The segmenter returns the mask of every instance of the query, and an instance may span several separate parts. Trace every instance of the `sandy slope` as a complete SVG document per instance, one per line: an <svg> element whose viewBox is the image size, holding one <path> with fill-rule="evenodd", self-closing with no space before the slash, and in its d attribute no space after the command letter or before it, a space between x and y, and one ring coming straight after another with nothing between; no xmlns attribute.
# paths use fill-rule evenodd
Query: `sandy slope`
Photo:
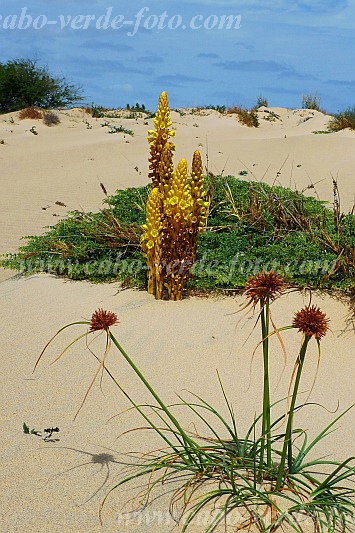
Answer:
<svg viewBox="0 0 355 533"><path fill-rule="evenodd" d="M81 342L52 367L47 366L73 336L83 330L66 331L53 345L33 376L32 370L37 357L48 338L67 322L89 317L96 308L101 307L117 312L121 323L116 330L119 340L167 402L174 402L174 392L186 394L185 388L201 395L225 412L215 373L217 367L228 395L234 404L241 433L245 432L255 413L260 411L261 364L259 351L251 367L251 354L259 338L258 330L253 331L254 317L241 319L236 313L243 297L214 299L191 298L180 302L160 302L144 293L130 290L119 292L116 284L95 285L66 281L43 275L22 279L5 279L14 273L1 272L0 294L1 396L1 532L69 532L82 533L132 531L139 533L171 531L174 524L166 516L168 497L161 497L143 516L121 515L131 494L125 490L116 491L108 501L101 529L97 516L99 503L109 488L120 479L126 452L149 450L161 446L152 434L133 433L117 438L127 429L144 425L138 416L131 412L112 418L130 405L105 377L101 390L96 383L78 418L72 419L96 370L96 361ZM103 196L99 184L103 181L110 195L117 188L146 183L147 159L146 125L143 120L109 120L134 130L136 136L108 135L102 120L91 119L80 110L60 113L61 126L50 128L32 121L9 123L10 115L2 116L0 124L0 156L1 160L0 253L15 251L22 235L40 233L44 225L53 224L70 209L98 209ZM316 112L292 111L275 108L274 112L281 117L274 122L262 120L260 130L250 130L238 124L235 117L223 117L213 111L206 116L172 113L177 135L177 157L190 157L198 144L203 154L208 152L209 170L234 174L246 168L258 178L273 183L280 167L279 183L303 189L313 182L320 197L332 202L331 174L337 175L345 209L351 208L354 188L353 179L355 134L346 131L330 135L313 135L311 131L323 129L328 117ZM347 306L335 298L317 294L313 298L331 318L332 331L322 342L322 361L311 400L323 404L327 410L315 406L304 409L297 421L315 436L335 415L329 412L347 407L353 400L354 366L354 345L352 333L346 329ZM354 453L354 416L350 413L339 425L341 429L326 439L316 455L332 454L338 460ZM149 395L113 350L109 356L110 367L126 390L138 401L149 401ZM277 326L290 323L293 313L309 300L303 294L293 293L274 303L273 313ZM286 394L289 375L299 347L300 335L295 332L285 332L288 362L275 395L280 397ZM22 422L41 430L49 426L59 426L58 441L45 443L37 437L23 435ZM317 347L312 343L302 386L303 392L310 389L316 371ZM283 355L278 343L273 341L272 370L272 391L276 386L283 367ZM185 414L184 421L192 430L193 417ZM200 533L205 529L197 523L190 531ZM35 136L28 130L35 124L39 134ZM98 354L103 346L97 342L93 346ZM66 203L67 209L57 205L56 201Z"/></svg>
<svg viewBox="0 0 355 533"><path fill-rule="evenodd" d="M0 116L0 139L6 143L0 145L1 183L0 212L0 254L17 250L22 236L41 232L44 226L53 224L70 209L98 210L104 197L98 183L103 183L110 195L118 188L140 185L146 183L148 146L147 129L152 127L152 120L108 119L111 125L122 124L134 132L134 136L118 134L108 135L108 127L101 127L107 119L93 119L82 110L60 112L61 125L49 128L40 121L27 120L19 121L17 113ZM223 116L215 111L201 111L180 116L176 111L171 114L177 134L175 160L184 157L190 161L195 148L199 148L211 172L236 175L243 170L248 170L248 178L305 189L312 184L316 187L305 192L332 203L332 176L337 177L342 199L342 207L346 212L352 207L354 200L355 133L347 131L326 135L315 135L311 131L324 130L330 117L316 111L269 108L277 117L273 123L264 119L272 114L260 109L260 129L248 128L239 124L235 115ZM29 130L34 126L39 135L34 135ZM67 209L55 204L59 201L66 204ZM1 280L9 275L1 272Z"/></svg>

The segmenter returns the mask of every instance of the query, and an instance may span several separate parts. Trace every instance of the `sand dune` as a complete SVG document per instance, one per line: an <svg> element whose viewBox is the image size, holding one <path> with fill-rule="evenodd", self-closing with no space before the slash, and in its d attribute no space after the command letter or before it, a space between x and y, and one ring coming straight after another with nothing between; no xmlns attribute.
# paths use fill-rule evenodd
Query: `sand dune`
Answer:
<svg viewBox="0 0 355 533"><path fill-rule="evenodd" d="M17 113L2 115L0 122L0 138L6 144L0 145L1 177L1 198L0 223L2 230L0 241L0 254L15 251L20 244L21 236L41 233L44 226L53 224L70 209L99 210L103 197L99 182L103 182L109 194L113 194L116 189L145 184L147 180L147 129L152 127L152 119L92 119L83 109L59 112L61 122L59 126L47 127L41 121L31 120L19 121ZM191 160L194 149L199 148L211 172L236 175L243 170L248 170L248 179L265 180L268 184L276 183L301 190L332 203L332 177L337 178L342 200L342 209L347 212L354 203L354 184L353 169L355 165L354 133L347 130L327 135L314 135L312 131L324 130L330 117L316 111L269 108L278 118L272 123L262 117L271 115L260 108L260 128L248 128L240 124L234 115L224 116L213 110L181 115L172 111L172 120L177 133L175 159L185 157ZM134 136L119 134L108 135L108 127L101 127L106 121L115 126L121 124L134 132ZM57 201L67 204L67 208L56 205ZM29 131L34 126L38 136ZM1 280L9 275L1 272ZM316 189L306 189L314 183Z"/></svg>
<svg viewBox="0 0 355 533"><path fill-rule="evenodd" d="M53 366L48 365L72 337L83 330L66 331L51 347L34 374L33 366L45 342L65 323L89 317L99 306L116 312L121 322L115 331L122 344L168 403L176 400L175 392L187 395L186 389L200 395L225 412L222 396L218 389L216 373L218 369L229 397L234 404L241 433L245 431L261 407L261 357L258 351L252 364L251 354L259 338L259 330L253 330L255 315L240 320L238 309L244 298L191 298L178 302L156 301L146 293L130 290L120 291L118 284L93 285L83 282L71 282L45 275L19 278L9 271L0 271L0 309L2 366L1 379L1 453L2 457L1 490L1 530L5 532L68 532L83 533L133 531L139 533L172 531L174 524L167 516L168 495L159 499L141 516L121 515L132 508L127 502L138 491L116 490L108 500L101 528L97 515L99 504L106 493L121 477L125 452L151 450L161 445L153 435L140 432L117 437L130 428L144 425L138 415L131 412L114 417L130 405L105 377L102 386L95 384L78 418L73 419L96 369L96 361L85 348L85 342L78 343ZM148 147L146 133L151 120L109 119L110 124L121 124L134 131L134 136L109 135L102 119L95 120L79 109L60 112L61 125L49 128L33 120L19 121L16 113L0 117L0 156L1 162L0 253L14 252L20 244L22 235L41 234L43 226L54 224L71 209L98 210L103 198L100 180L111 195L118 188L146 184ZM191 157L196 146L206 155L210 172L238 175L240 170L248 170L248 178L305 189L312 184L316 184L305 192L332 203L332 176L337 177L344 210L350 210L354 197L355 133L347 131L326 135L316 135L311 132L325 129L329 117L317 112L304 110L267 109L280 117L271 122L261 117L271 115L261 108L259 129L250 129L240 125L234 116L223 116L214 111L186 114L172 113L177 139L176 157ZM297 421L314 436L333 419L335 409L343 410L353 402L354 366L354 344L352 331L346 330L347 306L337 298L315 293L313 298L330 317L332 331L322 341L322 358L315 388L310 399L325 406L305 408ZM331 455L339 460L354 454L354 415L350 413L337 425L342 428L325 440L315 456ZM126 390L133 394L136 401L148 401L149 395L113 350L108 359L110 367ZM293 313L308 301L308 296L294 292L274 303L274 319L278 326L289 324ZM287 350L287 365L275 394L280 397L286 394L289 376L299 347L300 335L293 331L284 333ZM39 430L52 426L60 427L56 442L44 442L38 437L21 433L23 421ZM276 386L283 369L283 354L277 342L272 342L272 391ZM309 391L316 371L317 350L315 342L309 354L302 390ZM190 531L198 533L205 529L197 523ZM184 420L191 430L192 416L186 415ZM98 354L104 346L98 342L93 345ZM36 126L37 136L28 130ZM305 531L311 531L311 524L306 524Z"/></svg>

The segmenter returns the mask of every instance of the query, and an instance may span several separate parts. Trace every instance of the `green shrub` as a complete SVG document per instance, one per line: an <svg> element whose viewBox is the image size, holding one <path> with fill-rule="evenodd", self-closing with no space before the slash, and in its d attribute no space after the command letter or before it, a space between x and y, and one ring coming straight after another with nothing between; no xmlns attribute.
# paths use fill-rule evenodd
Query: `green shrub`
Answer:
<svg viewBox="0 0 355 533"><path fill-rule="evenodd" d="M105 112L108 110L102 106L98 106L93 103L92 102L91 113L92 117L95 118L104 118L105 116Z"/></svg>
<svg viewBox="0 0 355 533"><path fill-rule="evenodd" d="M137 104L130 106L132 105L128 104L126 106L126 110L134 111L137 112L141 112L146 113L146 106L143 104L135 103Z"/></svg>
<svg viewBox="0 0 355 533"><path fill-rule="evenodd" d="M109 125L109 128L108 133L110 134L123 133L132 136L134 136L134 132L131 130L126 128L122 125L117 126Z"/></svg>
<svg viewBox="0 0 355 533"><path fill-rule="evenodd" d="M6 63L0 63L0 113L6 113L20 110L24 108L37 107L49 109L68 106L83 100L82 91L80 87L69 82L63 77L56 77L50 74L47 66L39 66L37 60L25 59L11 60Z"/></svg>

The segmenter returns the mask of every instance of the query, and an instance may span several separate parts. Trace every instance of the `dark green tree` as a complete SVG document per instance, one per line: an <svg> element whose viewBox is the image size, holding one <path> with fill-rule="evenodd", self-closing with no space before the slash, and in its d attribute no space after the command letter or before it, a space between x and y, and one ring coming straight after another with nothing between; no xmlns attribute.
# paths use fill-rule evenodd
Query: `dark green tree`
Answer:
<svg viewBox="0 0 355 533"><path fill-rule="evenodd" d="M48 66L40 66L37 60L29 59L17 59L4 63L0 63L0 112L5 113L19 110L28 107L38 107L48 109L70 106L83 100L82 91L81 87L73 83L67 81L64 76L56 77L49 73Z"/></svg>

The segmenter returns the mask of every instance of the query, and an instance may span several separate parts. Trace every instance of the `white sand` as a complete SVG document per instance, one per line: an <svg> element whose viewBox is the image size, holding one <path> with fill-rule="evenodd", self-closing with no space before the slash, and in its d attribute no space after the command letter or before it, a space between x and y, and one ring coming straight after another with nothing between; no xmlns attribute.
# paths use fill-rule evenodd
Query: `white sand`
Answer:
<svg viewBox="0 0 355 533"><path fill-rule="evenodd" d="M0 274L0 311L2 359L1 394L2 471L1 476L1 531L92 533L102 531L166 532L173 528L173 522L166 523L168 497L160 498L142 517L119 518L126 502L133 493L118 488L109 499L103 513L103 529L96 515L102 498L119 479L125 452L152 450L161 444L151 433L135 432L117 438L124 430L145 425L137 414L132 412L110 419L130 406L127 400L105 376L101 387L96 383L77 419L72 421L98 365L81 340L52 367L48 366L66 344L83 330L78 327L66 331L53 343L34 374L32 370L37 357L50 336L68 322L90 318L91 313L100 306L116 312L121 322L115 331L119 340L167 403L175 401L175 392L188 396L185 389L195 392L227 414L215 375L218 368L229 398L233 403L242 435L261 406L261 353L257 351L251 368L251 354L260 336L258 328L253 331L254 316L240 321L241 314L230 314L238 310L243 298L198 299L190 298L180 302L156 301L145 293L129 290L119 292L117 284L94 285L57 279L47 275L8 279L15 274L4 270ZM61 126L49 128L35 121L8 122L9 115L0 117L0 137L6 144L0 146L2 170L0 218L0 253L16 251L22 235L40 233L44 225L53 224L70 209L97 210L103 197L98 182L103 182L111 195L117 188L146 184L147 159L146 125L129 120L110 120L136 131L134 137L107 134L98 121L84 116L94 128L87 130L81 111L61 113ZM325 129L326 117L319 113L273 109L283 119L274 123L263 122L259 130L241 127L234 117L221 117L214 111L208 116L173 114L177 132L176 158L186 156L189 160L200 142L203 155L208 149L209 167L212 172L236 173L247 168L258 178L273 184L278 170L282 167L278 182L303 189L313 182L321 199L332 201L331 175L337 176L345 211L353 202L354 133L346 131L329 135L313 135L312 130ZM326 409L314 406L303 409L296 421L314 436L335 417L330 411L346 409L353 401L354 365L354 343L351 331L344 332L348 307L334 297L315 294L312 299L330 316L332 331L322 341L322 359L311 401L321 403ZM354 415L349 413L337 425L340 429L327 438L312 457L330 454L339 461L354 453ZM149 396L117 351L112 350L107 361L118 380L136 401L150 401ZM273 316L278 326L290 324L294 312L308 301L308 297L295 292L273 304ZM289 376L300 343L300 333L284 332L288 362L274 398L286 395ZM22 422L41 430L50 426L59 426L59 441L46 443L35 436L22 434ZM301 389L308 392L315 376L317 355L316 344L312 342ZM283 355L277 341L272 339L272 391L276 386L283 367ZM184 422L191 430L194 417L185 412ZM98 354L102 351L102 342L92 345ZM190 531L198 533L205 528L196 524ZM35 123L39 136L28 131ZM57 206L56 201L64 202L69 208ZM207 431L198 423L200 432Z"/></svg>

